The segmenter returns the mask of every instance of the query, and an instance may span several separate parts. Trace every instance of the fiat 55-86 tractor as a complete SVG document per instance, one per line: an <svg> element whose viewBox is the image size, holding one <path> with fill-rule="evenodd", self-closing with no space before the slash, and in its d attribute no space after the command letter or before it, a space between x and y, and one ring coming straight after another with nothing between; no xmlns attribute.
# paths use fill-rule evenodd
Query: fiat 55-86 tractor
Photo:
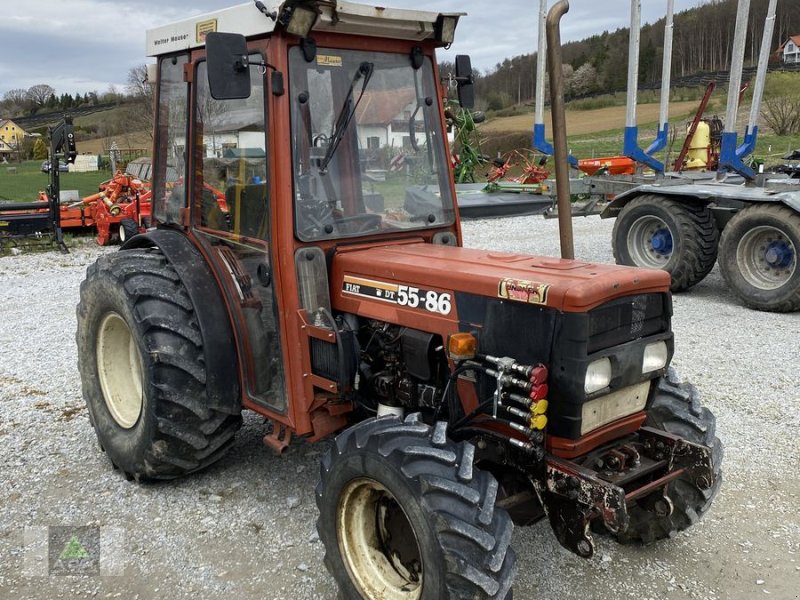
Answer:
<svg viewBox="0 0 800 600"><path fill-rule="evenodd" d="M326 564L346 598L381 599L510 598L516 559L510 544L513 525L548 519L561 545L586 558L594 553L593 532L606 532L622 542L651 542L689 527L708 509L720 485L721 450L712 414L699 404L695 388L678 382L669 367L673 351L669 274L660 271L463 248L444 122L442 88L434 51L451 43L460 16L318 0L288 0L282 4L254 2L151 31L147 47L157 59L153 202L154 228L92 264L81 287L77 338L84 397L101 445L116 468L137 481L175 478L208 466L228 451L245 408L270 421L264 443L281 452L296 437L311 442L337 435L323 457L316 495ZM471 66L460 56L456 77L463 102L469 105ZM225 204L207 190L224 190Z"/></svg>

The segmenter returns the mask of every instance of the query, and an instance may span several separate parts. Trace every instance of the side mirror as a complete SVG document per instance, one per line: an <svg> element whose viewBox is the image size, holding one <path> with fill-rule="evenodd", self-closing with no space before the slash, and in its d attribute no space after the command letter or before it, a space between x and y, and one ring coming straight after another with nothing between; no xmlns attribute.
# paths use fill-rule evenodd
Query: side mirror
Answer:
<svg viewBox="0 0 800 600"><path fill-rule="evenodd" d="M459 102L462 107L468 109L474 107L474 83L472 71L471 60L468 55L457 55L455 61L456 78Z"/></svg>
<svg viewBox="0 0 800 600"><path fill-rule="evenodd" d="M209 32L206 36L207 66L210 94L216 100L244 99L249 97L251 93L251 85L247 46L244 35L216 32Z"/></svg>

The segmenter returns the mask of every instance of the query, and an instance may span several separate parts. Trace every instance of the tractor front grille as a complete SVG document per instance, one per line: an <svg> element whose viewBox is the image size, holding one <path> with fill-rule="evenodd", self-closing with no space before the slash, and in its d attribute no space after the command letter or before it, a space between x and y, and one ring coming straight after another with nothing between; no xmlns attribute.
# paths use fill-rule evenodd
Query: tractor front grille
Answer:
<svg viewBox="0 0 800 600"><path fill-rule="evenodd" d="M589 354L655 334L667 332L670 326L671 308L669 296L665 294L654 293L630 296L611 301L589 312L588 350Z"/></svg>

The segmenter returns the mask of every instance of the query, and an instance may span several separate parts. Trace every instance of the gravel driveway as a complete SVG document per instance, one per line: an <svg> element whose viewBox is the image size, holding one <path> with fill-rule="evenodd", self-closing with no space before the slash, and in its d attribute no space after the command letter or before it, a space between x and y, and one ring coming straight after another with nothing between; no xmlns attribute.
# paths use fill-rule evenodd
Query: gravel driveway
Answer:
<svg viewBox="0 0 800 600"><path fill-rule="evenodd" d="M322 564L322 547L316 536L314 494L319 458L326 445L295 444L283 458L277 458L260 442L265 430L259 417L249 414L227 458L201 474L165 484L139 485L125 481L99 450L82 401L76 367L75 306L86 266L106 250L87 245L66 256L53 252L0 258L0 599L114 598L273 599L335 598L335 585ZM713 509L700 524L671 540L647 548L622 547L600 538L596 556L587 562L561 549L545 522L515 532L519 571L515 599L702 599L800 598L800 391L800 316L759 313L743 308L731 297L717 269L690 293L674 297L675 366L701 390L705 402L718 417L718 434L725 446L724 483ZM536 217L465 222L466 245L555 256L559 254L557 222ZM66 561L61 526L83 526L75 549L101 547L100 576L45 576L54 561ZM594 217L575 220L576 254L580 259L613 263L610 247L611 222ZM42 555L49 534L55 554Z"/></svg>

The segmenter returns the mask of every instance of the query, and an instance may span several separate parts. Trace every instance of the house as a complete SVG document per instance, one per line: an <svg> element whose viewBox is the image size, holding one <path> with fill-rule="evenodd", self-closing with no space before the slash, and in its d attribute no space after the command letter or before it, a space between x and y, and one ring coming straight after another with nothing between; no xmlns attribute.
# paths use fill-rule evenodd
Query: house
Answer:
<svg viewBox="0 0 800 600"><path fill-rule="evenodd" d="M356 111L356 118L359 125L359 143L362 149L375 150L387 146L402 149L407 149L411 148L409 125L409 120L412 114L415 94L413 88L404 88L396 90L370 90L366 91ZM416 122L417 131L422 123ZM422 115L418 114L418 121L422 119Z"/></svg>
<svg viewBox="0 0 800 600"><path fill-rule="evenodd" d="M0 162L7 159L15 152L15 148L12 147L4 142L5 141L0 140Z"/></svg>
<svg viewBox="0 0 800 600"><path fill-rule="evenodd" d="M780 57L784 64L791 64L800 63L800 34L792 36L782 44L776 52Z"/></svg>
<svg viewBox="0 0 800 600"><path fill-rule="evenodd" d="M10 119L0 119L0 143L1 141L0 148L4 145L10 147L15 150L18 144L22 142L23 138L27 136L28 133Z"/></svg>

